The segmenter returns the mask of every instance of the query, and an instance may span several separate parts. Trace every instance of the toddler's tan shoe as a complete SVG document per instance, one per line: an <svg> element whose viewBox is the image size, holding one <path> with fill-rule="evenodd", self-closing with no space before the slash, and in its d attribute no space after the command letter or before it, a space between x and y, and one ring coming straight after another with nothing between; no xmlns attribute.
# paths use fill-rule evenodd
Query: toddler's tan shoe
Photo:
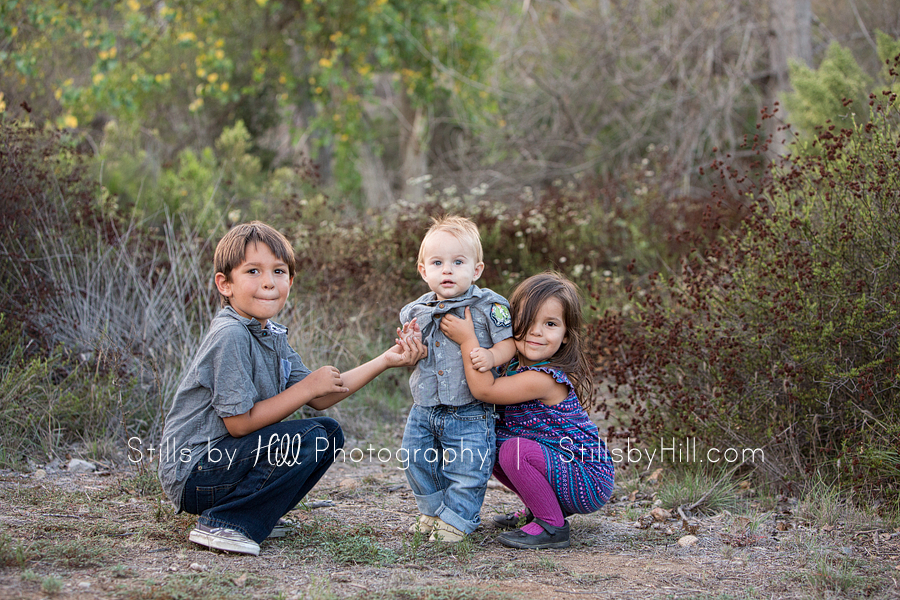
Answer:
<svg viewBox="0 0 900 600"><path fill-rule="evenodd" d="M408 529L409 533L420 533L424 535L429 535L438 519L436 517L425 515L424 514L419 516L413 524Z"/></svg>
<svg viewBox="0 0 900 600"><path fill-rule="evenodd" d="M434 542L436 541L450 543L457 543L467 538L467 536L464 532L450 525L438 518L434 522L429 541Z"/></svg>

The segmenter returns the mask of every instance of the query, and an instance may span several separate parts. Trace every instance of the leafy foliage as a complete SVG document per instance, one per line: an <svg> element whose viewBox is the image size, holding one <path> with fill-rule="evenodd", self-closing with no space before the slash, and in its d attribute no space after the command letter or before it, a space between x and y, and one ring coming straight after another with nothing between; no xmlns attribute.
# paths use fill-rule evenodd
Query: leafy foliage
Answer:
<svg viewBox="0 0 900 600"><path fill-rule="evenodd" d="M882 61L883 69L874 88L872 79L860 67L850 51L836 42L830 44L818 69L812 69L798 62L791 65L790 74L793 91L785 95L784 102L795 130L807 139L815 138L816 132L832 123L839 127L851 127L855 120L855 112L865 105L865 98L871 93L890 88L894 78L890 72L893 59L900 51L900 41L878 30L877 35L878 55Z"/></svg>
<svg viewBox="0 0 900 600"><path fill-rule="evenodd" d="M740 230L683 259L680 270L669 277L653 276L647 288L631 290L635 306L634 317L607 313L596 331L616 335L625 360L608 362L604 372L623 394L620 404L635 416L622 433L648 439L658 436L696 436L708 443L766 450L762 469L781 482L796 481L823 467L859 487L889 495L897 495L896 457L881 451L895 446L900 432L900 363L898 331L900 324L900 257L897 252L900 216L898 158L900 123L896 94L888 91L882 104L873 95L870 121L852 128L829 127L814 141L820 152L786 157L761 182L741 182L752 200ZM737 176L724 163L713 163L724 182ZM894 59L892 75L897 76L900 57Z"/></svg>

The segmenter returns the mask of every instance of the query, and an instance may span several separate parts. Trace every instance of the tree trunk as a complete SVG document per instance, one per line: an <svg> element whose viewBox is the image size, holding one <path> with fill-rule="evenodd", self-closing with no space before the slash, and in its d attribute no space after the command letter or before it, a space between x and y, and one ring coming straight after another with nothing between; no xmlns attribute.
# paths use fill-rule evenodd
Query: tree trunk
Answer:
<svg viewBox="0 0 900 600"><path fill-rule="evenodd" d="M401 179L401 198L413 202L419 202L424 199L426 186L427 164L427 145L428 125L427 112L421 107L413 108L406 93L402 91L399 98L401 119L400 128L401 132L400 141L400 147L402 162L400 171Z"/></svg>
<svg viewBox="0 0 900 600"><path fill-rule="evenodd" d="M771 112L781 94L791 89L788 66L789 60L800 60L810 67L812 60L811 29L812 13L810 0L769 0L769 39L770 75L766 91L766 103ZM770 146L770 152L777 154L784 154L787 140L784 132L776 131L777 125L788 120L782 108L776 115L781 118L768 120L769 129L773 142Z"/></svg>

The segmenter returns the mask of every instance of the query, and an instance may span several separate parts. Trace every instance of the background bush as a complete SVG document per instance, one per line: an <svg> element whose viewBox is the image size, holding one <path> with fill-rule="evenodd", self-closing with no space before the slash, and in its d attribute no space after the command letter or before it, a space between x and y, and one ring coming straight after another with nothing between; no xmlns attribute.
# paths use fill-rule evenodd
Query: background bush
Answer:
<svg viewBox="0 0 900 600"><path fill-rule="evenodd" d="M713 447L764 448L766 461L754 465L779 483L798 483L819 470L841 476L846 484L897 499L900 468L900 426L898 332L900 325L900 257L897 252L900 233L900 172L897 168L900 117L896 95L888 91L883 98L870 97L871 118L850 128L826 127L810 147L799 145L760 179L740 181L750 202L740 228L685 256L677 273L650 275L648 286L631 288L632 315L607 314L596 327L597 335L615 338L621 345L622 360L611 361L605 371L622 395L619 406L630 415L625 432L644 439L695 436ZM738 176L721 162L714 164L724 181Z"/></svg>

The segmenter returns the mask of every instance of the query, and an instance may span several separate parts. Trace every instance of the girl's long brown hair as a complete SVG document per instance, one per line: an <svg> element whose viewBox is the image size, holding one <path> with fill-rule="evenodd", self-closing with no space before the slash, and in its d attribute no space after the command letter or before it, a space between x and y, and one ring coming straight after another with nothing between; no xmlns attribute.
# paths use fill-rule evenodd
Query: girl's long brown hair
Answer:
<svg viewBox="0 0 900 600"><path fill-rule="evenodd" d="M549 271L528 278L516 287L509 299L511 308L513 335L515 340L520 341L526 336L527 330L536 317L541 305L551 298L556 298L562 304L568 342L562 344L554 356L550 358L548 366L565 372L573 384L580 402L586 410L591 402L594 388L591 365L584 344L584 327L581 294L576 285L559 273Z"/></svg>

